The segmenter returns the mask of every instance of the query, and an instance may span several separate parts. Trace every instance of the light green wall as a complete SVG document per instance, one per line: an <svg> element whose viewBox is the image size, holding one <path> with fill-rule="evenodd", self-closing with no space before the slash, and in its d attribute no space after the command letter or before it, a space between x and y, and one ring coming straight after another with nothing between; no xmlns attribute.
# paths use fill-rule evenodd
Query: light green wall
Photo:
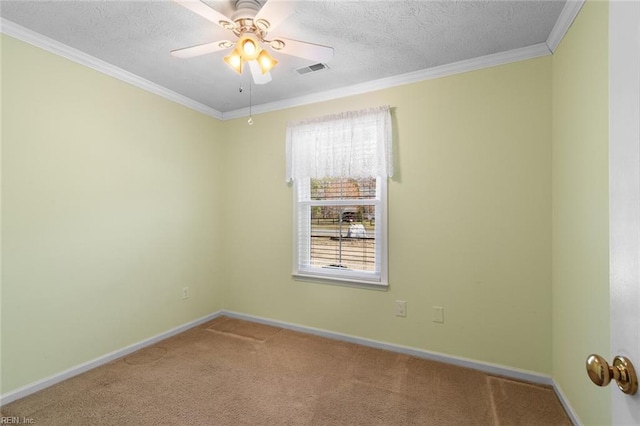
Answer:
<svg viewBox="0 0 640 426"><path fill-rule="evenodd" d="M595 424L610 418L608 402L595 387L575 381L587 353L595 350L608 357L608 310L607 263L606 6L587 3L555 55L346 98L258 115L252 127L243 119L220 122L8 37L2 36L2 390L7 392L223 308L244 313L554 375L583 420ZM293 194L290 186L284 183L284 135L287 121L386 104L393 108L396 173L389 186L390 289L385 292L295 281L291 279ZM394 300L408 301L408 317L394 317ZM431 322L432 305L445 307L445 324ZM193 297L183 302L180 289L189 285ZM586 334L595 328L601 336Z"/></svg>
<svg viewBox="0 0 640 426"><path fill-rule="evenodd" d="M221 122L104 75L11 38L2 35L2 392L7 392L109 353L216 311L222 307L221 276L222 179ZM190 286L191 298L182 301L182 286Z"/></svg>
<svg viewBox="0 0 640 426"><path fill-rule="evenodd" d="M317 104L254 116L255 125L248 126L245 118L228 122L226 130L229 137L225 155L233 185L225 201L230 213L226 230L225 309L254 315L544 373L551 373L551 235L550 56ZM385 104L392 106L395 129L396 175L389 184L389 227L390 289L386 292L292 281L292 189L285 182L284 141L287 121ZM408 316L402 319L394 316L394 300L407 300ZM445 324L432 323L432 305L445 307Z"/></svg>
<svg viewBox="0 0 640 426"><path fill-rule="evenodd" d="M611 423L610 393L591 384L584 370L584 363L589 353L598 353L610 360L608 205L608 3L588 1L553 56L552 67L553 118L552 122L553 162L553 376L585 424L602 425Z"/></svg>

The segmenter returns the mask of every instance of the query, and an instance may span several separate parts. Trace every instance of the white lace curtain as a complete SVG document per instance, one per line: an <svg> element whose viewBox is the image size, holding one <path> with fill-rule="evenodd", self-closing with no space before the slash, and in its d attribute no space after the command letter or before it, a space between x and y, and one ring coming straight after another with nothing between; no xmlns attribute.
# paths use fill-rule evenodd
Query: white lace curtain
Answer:
<svg viewBox="0 0 640 426"><path fill-rule="evenodd" d="M353 177L357 178L381 176L385 177L393 175L392 145L392 132L390 110L389 106L385 106L366 110L348 112L288 124L286 145L287 165L286 182L301 178Z"/></svg>

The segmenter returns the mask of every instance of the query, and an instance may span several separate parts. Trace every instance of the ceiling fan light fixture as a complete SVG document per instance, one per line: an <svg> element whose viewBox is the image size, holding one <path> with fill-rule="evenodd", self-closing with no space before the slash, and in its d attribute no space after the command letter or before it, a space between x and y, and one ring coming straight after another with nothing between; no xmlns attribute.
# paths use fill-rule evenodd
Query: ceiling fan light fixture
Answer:
<svg viewBox="0 0 640 426"><path fill-rule="evenodd" d="M257 41L251 36L245 33L238 42L240 53L244 60L253 60L257 58L261 50Z"/></svg>
<svg viewBox="0 0 640 426"><path fill-rule="evenodd" d="M244 61L241 55L236 47L229 55L224 57L224 61L234 70L239 74L242 74L242 70Z"/></svg>
<svg viewBox="0 0 640 426"><path fill-rule="evenodd" d="M266 39L267 33L275 28L294 11L293 2L288 0L227 0L231 3L235 3L235 10L230 17L209 5L213 0L173 0L177 3L206 19L233 33L237 41L221 40L171 51L171 55L182 58L188 58L216 52L229 49L228 55L224 57L224 61L238 74L242 74L244 65L248 63L253 81L257 84L266 84L272 80L269 71L277 65L278 61L270 55L265 46L269 45L274 51L315 61L325 62L333 58L333 47L289 39L280 39L270 40Z"/></svg>
<svg viewBox="0 0 640 426"><path fill-rule="evenodd" d="M265 74L275 67L277 65L278 61L269 54L267 50L263 49L258 56L257 60L261 70L262 74Z"/></svg>

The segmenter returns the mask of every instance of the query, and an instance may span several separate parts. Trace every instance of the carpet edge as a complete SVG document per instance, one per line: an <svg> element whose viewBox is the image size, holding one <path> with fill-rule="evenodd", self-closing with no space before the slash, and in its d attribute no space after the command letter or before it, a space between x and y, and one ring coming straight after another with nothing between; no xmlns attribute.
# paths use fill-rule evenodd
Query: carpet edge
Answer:
<svg viewBox="0 0 640 426"><path fill-rule="evenodd" d="M219 310L215 312L194 320L133 344L101 356L63 371L0 395L0 407L66 380L83 373L156 343L196 327L223 315L223 310Z"/></svg>
<svg viewBox="0 0 640 426"><path fill-rule="evenodd" d="M583 423L576 412L573 408L568 399L562 390L559 384L552 377L552 386L555 393L560 402L572 423L576 426L580 426L584 424Z"/></svg>
<svg viewBox="0 0 640 426"><path fill-rule="evenodd" d="M577 426L583 425L565 394L552 376L526 370L495 364L480 361L416 348L388 343L332 331L290 323L283 321L222 309L221 315L284 328L290 330L325 337L330 339L348 342L399 353L476 370L492 375L548 386L552 388L572 423Z"/></svg>
<svg viewBox="0 0 640 426"><path fill-rule="evenodd" d="M337 332L312 327L304 326L286 322L232 311L222 310L222 315L255 322L327 338L395 352L430 360L481 371L485 373L544 385L553 386L553 380L551 376L537 372L480 361L412 347L394 344Z"/></svg>

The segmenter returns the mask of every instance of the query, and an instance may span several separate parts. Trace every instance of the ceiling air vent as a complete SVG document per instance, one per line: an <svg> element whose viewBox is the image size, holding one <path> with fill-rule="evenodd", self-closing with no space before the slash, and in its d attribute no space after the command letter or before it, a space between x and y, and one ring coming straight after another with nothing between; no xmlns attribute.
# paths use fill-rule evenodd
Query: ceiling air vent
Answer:
<svg viewBox="0 0 640 426"><path fill-rule="evenodd" d="M317 72L328 69L329 67L325 64L321 63L317 63L309 66L301 67L293 70L296 72L300 75L304 75L310 73Z"/></svg>

